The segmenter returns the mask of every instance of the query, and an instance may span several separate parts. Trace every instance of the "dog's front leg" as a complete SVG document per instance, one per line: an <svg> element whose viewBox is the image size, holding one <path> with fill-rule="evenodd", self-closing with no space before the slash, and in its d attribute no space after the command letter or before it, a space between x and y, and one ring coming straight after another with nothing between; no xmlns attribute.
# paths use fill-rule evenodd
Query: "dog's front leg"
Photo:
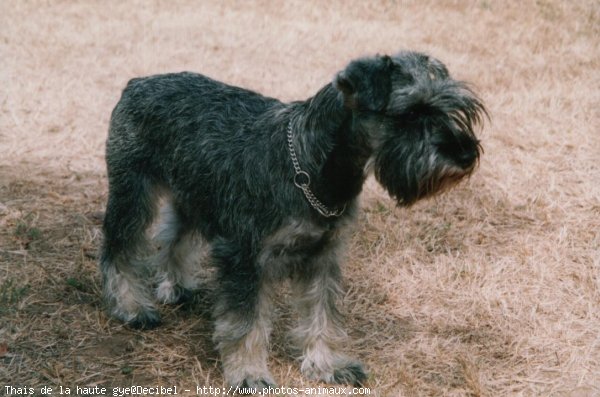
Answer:
<svg viewBox="0 0 600 397"><path fill-rule="evenodd" d="M221 356L225 381L231 386L261 389L275 384L267 366L269 336L271 331L271 301L269 288L265 288L252 259L234 244L222 242L213 245L213 256L219 267L219 290L215 310L215 332L213 337Z"/></svg>
<svg viewBox="0 0 600 397"><path fill-rule="evenodd" d="M302 373L310 379L333 383L359 385L363 383L367 376L362 366L359 362L349 358L341 352L341 345L347 336L342 324L342 317L336 306L336 302L341 295L340 270L334 255L318 255L307 270L296 275L292 281L294 292L294 300L297 305L300 317L299 324L293 332L303 352L301 368Z"/></svg>

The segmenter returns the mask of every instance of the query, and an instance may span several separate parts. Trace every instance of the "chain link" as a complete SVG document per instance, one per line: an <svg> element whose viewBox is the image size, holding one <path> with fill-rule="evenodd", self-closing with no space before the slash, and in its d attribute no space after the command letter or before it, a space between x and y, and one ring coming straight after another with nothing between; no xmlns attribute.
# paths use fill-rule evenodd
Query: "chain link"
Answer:
<svg viewBox="0 0 600 397"><path fill-rule="evenodd" d="M293 143L292 121L290 120L287 129L287 137L288 147L293 166L295 173L293 180L295 185L302 190L306 198L313 208L319 212L322 215L326 217L339 217L344 211L346 207L345 205L340 209L333 210L328 209L325 205L318 200L309 187L311 180L309 174L301 169Z"/></svg>

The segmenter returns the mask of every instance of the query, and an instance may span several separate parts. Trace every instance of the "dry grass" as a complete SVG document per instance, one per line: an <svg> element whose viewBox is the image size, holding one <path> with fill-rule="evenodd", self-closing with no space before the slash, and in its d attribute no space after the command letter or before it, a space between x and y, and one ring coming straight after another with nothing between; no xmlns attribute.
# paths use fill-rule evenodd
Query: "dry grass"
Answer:
<svg viewBox="0 0 600 397"><path fill-rule="evenodd" d="M0 332L0 384L49 385L223 385L218 359L211 343L210 300L201 300L185 310L164 309L166 325L157 331L137 333L107 319L100 306L96 253L100 240L99 222L107 191L103 154L108 118L125 82L133 76L188 69L285 99L299 99L312 95L352 58L366 54L393 52L402 48L425 50L445 61L456 76L476 83L494 118L482 137L486 152L478 172L458 189L408 210L397 209L375 183L370 182L363 196L363 211L346 263L347 291L345 306L354 351L371 369L370 386L375 396L600 396L600 384L600 6L596 0L501 2L482 0L350 2L185 1L166 2L0 1ZM286 346L284 329L294 317L282 303L274 336L271 367L281 385L306 385Z"/></svg>

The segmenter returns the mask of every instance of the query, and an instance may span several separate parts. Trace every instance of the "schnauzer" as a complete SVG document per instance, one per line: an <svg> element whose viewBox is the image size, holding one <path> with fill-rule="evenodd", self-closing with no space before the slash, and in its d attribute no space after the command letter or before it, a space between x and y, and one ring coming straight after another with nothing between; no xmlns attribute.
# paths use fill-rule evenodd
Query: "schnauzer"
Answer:
<svg viewBox="0 0 600 397"><path fill-rule="evenodd" d="M475 169L482 149L473 131L487 113L481 101L465 83L452 79L443 63L422 53L402 52L394 56L377 56L354 60L309 100L287 103L188 72L132 79L112 113L106 152L109 186L101 261L105 298L110 314L136 328L152 328L160 322L155 302L174 303L196 286L195 265L189 256L197 245L209 247L211 264L216 268L217 293L214 311L214 340L221 356L225 380L232 385L261 387L275 383L267 367L273 284L289 279L300 320L294 332L301 353L301 372L310 379L331 383L360 384L367 378L361 363L346 356L341 349L345 335L341 315L336 306L341 293L338 256L357 212L357 198L370 171L400 206L407 206L452 186ZM159 236L161 251L151 256L147 230L157 215L160 198L167 206Z"/></svg>

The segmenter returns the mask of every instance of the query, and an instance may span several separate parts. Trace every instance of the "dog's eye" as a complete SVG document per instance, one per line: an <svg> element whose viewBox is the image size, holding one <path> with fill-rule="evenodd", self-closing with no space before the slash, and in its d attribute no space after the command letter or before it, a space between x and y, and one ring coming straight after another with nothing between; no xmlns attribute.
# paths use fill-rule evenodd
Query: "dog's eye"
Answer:
<svg viewBox="0 0 600 397"><path fill-rule="evenodd" d="M407 127L406 126L407 124L411 124L417 121L418 117L418 113L412 110L396 115L392 118L395 125L399 128Z"/></svg>
<svg viewBox="0 0 600 397"><path fill-rule="evenodd" d="M428 113L428 109L425 107L418 106L416 107L412 107L409 109L402 115L402 119L406 122L412 122L416 121L419 117Z"/></svg>

